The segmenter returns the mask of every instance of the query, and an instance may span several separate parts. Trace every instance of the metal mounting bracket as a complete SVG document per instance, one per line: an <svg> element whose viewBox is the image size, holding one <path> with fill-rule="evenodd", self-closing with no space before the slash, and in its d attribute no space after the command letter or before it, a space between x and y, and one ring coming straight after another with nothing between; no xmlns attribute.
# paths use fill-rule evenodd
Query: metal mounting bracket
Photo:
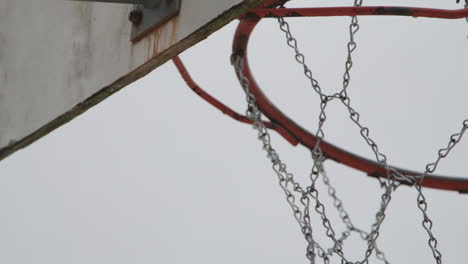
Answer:
<svg viewBox="0 0 468 264"><path fill-rule="evenodd" d="M135 9L130 13L129 18L133 24L131 39L133 42L137 41L143 37L148 33L179 13L181 0L161 0L156 8L148 8L142 5L135 5Z"/></svg>
<svg viewBox="0 0 468 264"><path fill-rule="evenodd" d="M134 4L134 10L130 12L129 19L133 24L132 28L131 39L133 42L137 41L143 37L149 32L176 15L177 15L180 9L180 4L181 0L73 0L71 1L90 2L106 2L111 3Z"/></svg>

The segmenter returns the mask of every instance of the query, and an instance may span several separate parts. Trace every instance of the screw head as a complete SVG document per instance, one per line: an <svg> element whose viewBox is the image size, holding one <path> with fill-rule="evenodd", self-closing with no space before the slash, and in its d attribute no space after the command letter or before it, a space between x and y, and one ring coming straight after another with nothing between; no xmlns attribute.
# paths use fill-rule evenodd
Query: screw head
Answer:
<svg viewBox="0 0 468 264"><path fill-rule="evenodd" d="M136 9L137 10L132 10L129 15L129 21L131 21L134 26L138 26L140 25L143 18L143 14L142 10Z"/></svg>

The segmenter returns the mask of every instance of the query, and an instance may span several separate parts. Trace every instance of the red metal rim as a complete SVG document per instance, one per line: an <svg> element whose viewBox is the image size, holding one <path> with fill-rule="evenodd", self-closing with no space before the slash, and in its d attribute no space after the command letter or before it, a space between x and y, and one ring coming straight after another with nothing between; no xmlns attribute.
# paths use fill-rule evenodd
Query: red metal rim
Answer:
<svg viewBox="0 0 468 264"><path fill-rule="evenodd" d="M423 17L430 18L453 19L458 19L468 17L468 9L458 9L454 10L438 9L411 7L385 6L360 6L358 7L329 7L307 8L285 8L273 9L269 8L259 9L253 9L244 14L242 18L257 20L260 18L271 17L308 17L341 16L400 16Z"/></svg>
<svg viewBox="0 0 468 264"><path fill-rule="evenodd" d="M291 14L289 9L263 9L259 12L252 10L242 17L235 33L233 43L233 56L239 56L243 58L243 74L250 82L250 92L255 96L257 105L260 111L274 123L282 128L297 139L299 143L308 148L313 149L317 141L315 135L306 130L286 115L272 103L259 87L254 78L250 69L247 56L247 48L251 33L260 20L265 17ZM376 162L362 157L345 150L323 140L320 146L326 158L330 159L363 172L372 177L386 177L386 169ZM468 179L464 179L453 177L438 175L427 175L421 185L422 186L436 189L458 191L464 193L468 193ZM406 10L420 10L417 16L425 16L429 14L434 17L446 16L448 11L452 17L452 12L457 10L448 10L406 8ZM415 176L423 174L414 171L393 167L403 174L411 176ZM357 11L361 12L359 8L350 8L345 15L360 15ZM336 12L336 8L328 8L324 12ZM400 13L397 15L414 15L414 12ZM463 17L468 16L468 10L462 10ZM389 15L390 11L375 15ZM368 13L377 9L366 9ZM283 1L268 1L271 3L277 3ZM460 16L459 9L457 15Z"/></svg>

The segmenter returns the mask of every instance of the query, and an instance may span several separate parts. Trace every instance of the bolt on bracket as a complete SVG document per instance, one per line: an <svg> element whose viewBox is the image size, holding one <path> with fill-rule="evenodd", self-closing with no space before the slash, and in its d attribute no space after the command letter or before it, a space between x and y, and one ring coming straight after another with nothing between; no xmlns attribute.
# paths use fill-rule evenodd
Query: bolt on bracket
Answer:
<svg viewBox="0 0 468 264"><path fill-rule="evenodd" d="M133 42L137 41L143 37L148 33L178 14L180 9L180 4L181 0L160 0L156 8L148 8L142 5L135 5L135 9L130 13L129 18L133 24L131 39ZM137 16L137 23L132 21L132 14Z"/></svg>
<svg viewBox="0 0 468 264"><path fill-rule="evenodd" d="M134 10L130 12L129 19L132 23L131 41L133 42L137 41L143 37L148 33L176 15L177 15L180 9L180 4L181 0L73 0L71 1L88 2L105 2L109 3L134 4Z"/></svg>

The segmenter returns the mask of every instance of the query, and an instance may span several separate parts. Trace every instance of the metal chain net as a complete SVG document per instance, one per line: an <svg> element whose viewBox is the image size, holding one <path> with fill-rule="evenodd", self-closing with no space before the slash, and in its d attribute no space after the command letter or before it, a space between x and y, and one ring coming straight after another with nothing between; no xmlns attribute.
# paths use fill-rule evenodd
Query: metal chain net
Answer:
<svg viewBox="0 0 468 264"><path fill-rule="evenodd" d="M380 151L376 142L371 138L369 129L363 123L358 112L351 104L351 100L347 91L351 78L350 74L353 64L352 55L357 47L355 36L359 29L358 17L353 16L349 28L349 40L347 44L347 54L343 77L342 88L339 93L329 94L323 93L318 81L314 77L306 62L305 56L300 52L297 41L292 35L289 24L281 17L277 18L280 29L286 37L286 43L294 52L295 61L302 67L305 76L310 82L311 88L321 97L318 127L316 131L317 142L311 153L313 163L310 175L310 184L304 187L296 181L294 175L289 171L277 152L272 146L271 137L266 127L261 121L261 113L256 104L254 95L249 92L249 81L243 74L244 59L237 55L232 55L231 60L245 93L248 107L245 115L253 122L253 126L257 133L263 148L272 164L272 168L278 178L279 184L285 195L288 203L307 243L306 256L311 264L315 264L318 257L325 264L330 263L331 258L336 255L340 258L342 264L360 264L369 263L369 259L373 253L377 259L386 264L390 263L383 252L378 248L377 243L380 228L386 216L386 210L391 200L393 191L398 187L400 181L404 181L413 185L417 193L417 206L422 215L422 226L429 237L428 244L433 254L434 259L437 264L442 264L442 256L437 247L438 242L432 230L433 222L429 216L427 201L420 185L426 175L435 171L440 161L445 158L460 140L468 128L468 119L464 120L460 131L452 135L446 147L439 150L436 160L426 165L424 173L418 176L410 176L404 175L387 164L387 156ZM331 182L324 166L325 158L320 148L320 144L325 135L323 127L327 119L326 110L328 103L335 100L341 102L349 113L349 117L359 130L362 137L371 149L375 156L375 160L386 169L387 175L385 179L378 178L383 191L380 200L380 206L375 215L375 221L368 232L355 226ZM338 236L326 212L325 206L321 201L316 185L319 176L326 189L339 216L346 229ZM343 243L352 233L356 233L367 245L363 259L359 261L352 261L346 258L343 252ZM331 240L332 244L331 248L325 248L314 239L310 216L311 209L315 210L322 222L327 237ZM354 6L362 6L362 0L354 0ZM465 8L468 8L468 0L465 0Z"/></svg>

